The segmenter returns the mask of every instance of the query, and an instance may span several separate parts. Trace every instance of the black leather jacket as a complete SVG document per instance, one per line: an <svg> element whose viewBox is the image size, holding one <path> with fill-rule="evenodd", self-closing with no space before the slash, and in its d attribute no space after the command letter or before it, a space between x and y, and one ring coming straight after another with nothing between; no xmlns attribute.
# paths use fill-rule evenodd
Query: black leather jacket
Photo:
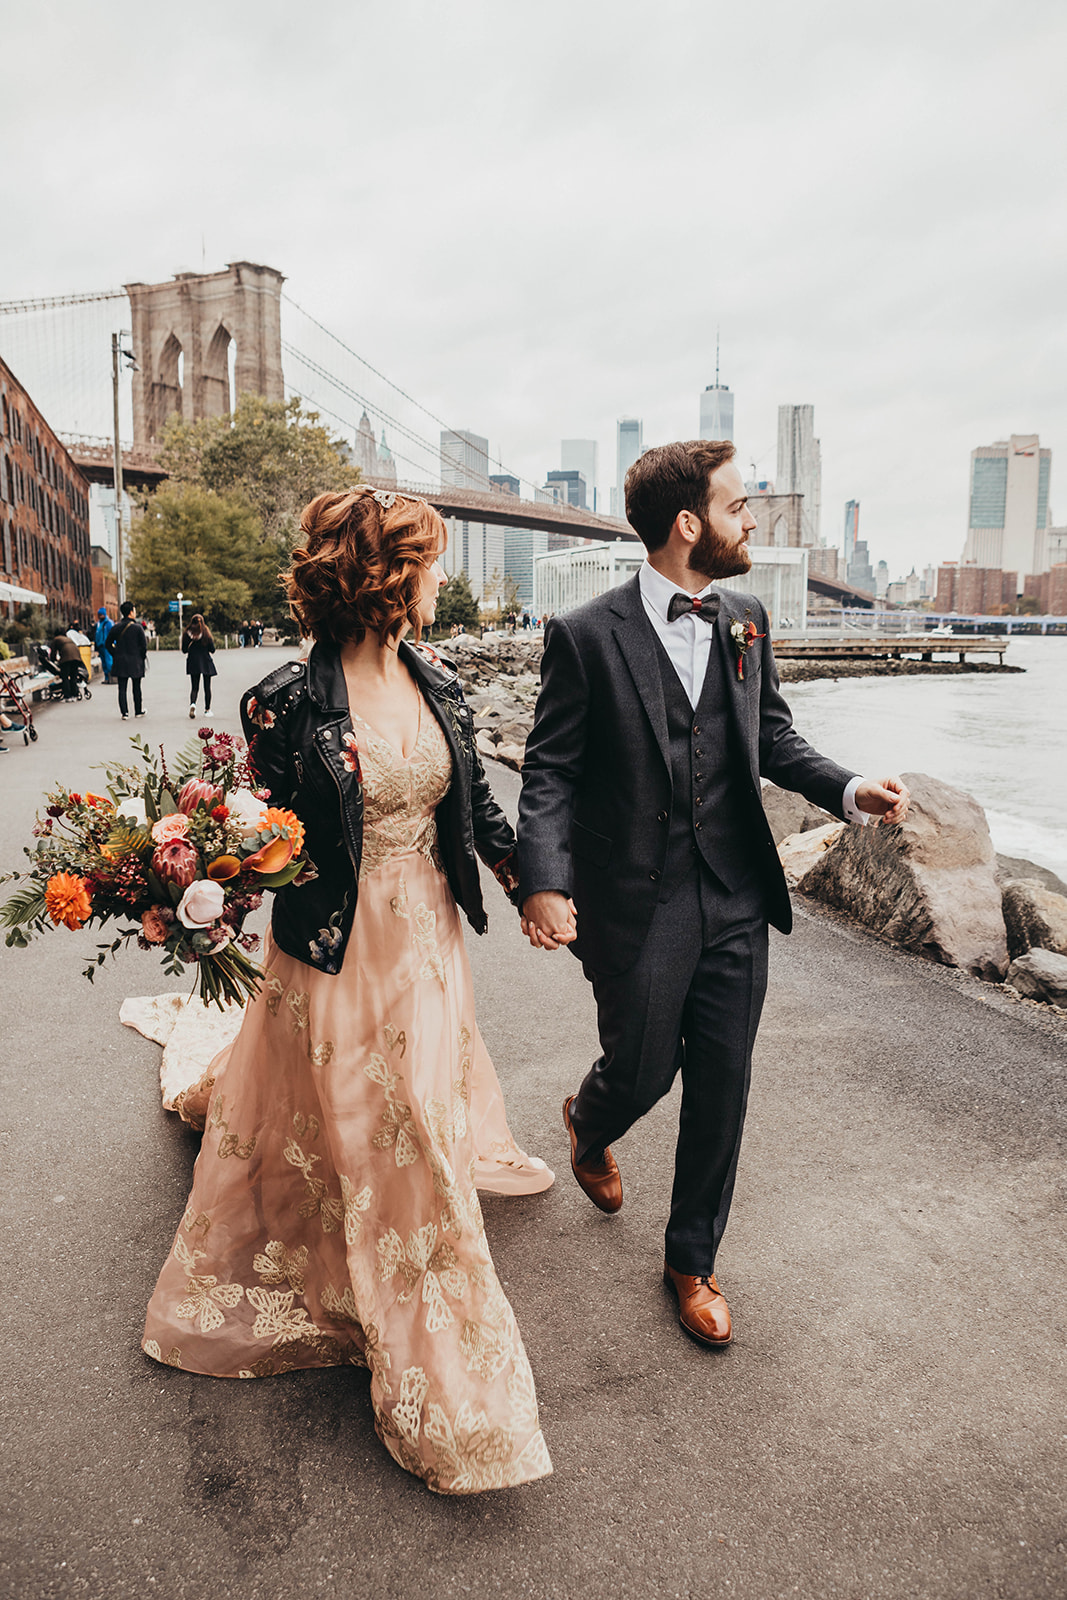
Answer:
<svg viewBox="0 0 1067 1600"><path fill-rule="evenodd" d="M358 751L349 712L346 685L337 647L318 642L306 662L290 662L276 670L242 697L241 716L255 776L270 791L271 803L293 809L305 826L305 851L318 873L309 881L276 891L271 922L274 940L285 953L326 973L339 973L356 907L363 835L363 800ZM511 899L517 904L514 832L492 796L475 743L473 721L457 676L431 649L401 642L399 652L441 728L452 756L453 780L436 813L439 851L451 891L478 934L487 928L476 856L480 856L493 871Z"/></svg>

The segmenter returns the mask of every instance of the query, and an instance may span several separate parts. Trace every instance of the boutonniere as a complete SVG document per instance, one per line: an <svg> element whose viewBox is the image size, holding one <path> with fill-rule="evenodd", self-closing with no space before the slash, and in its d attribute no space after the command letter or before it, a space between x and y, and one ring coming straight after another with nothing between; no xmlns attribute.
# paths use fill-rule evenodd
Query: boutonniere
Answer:
<svg viewBox="0 0 1067 1600"><path fill-rule="evenodd" d="M756 624L751 620L746 621L736 620L730 624L729 633L737 653L737 672L738 678L744 680L743 665L746 652L757 639L762 639L765 635L757 632Z"/></svg>

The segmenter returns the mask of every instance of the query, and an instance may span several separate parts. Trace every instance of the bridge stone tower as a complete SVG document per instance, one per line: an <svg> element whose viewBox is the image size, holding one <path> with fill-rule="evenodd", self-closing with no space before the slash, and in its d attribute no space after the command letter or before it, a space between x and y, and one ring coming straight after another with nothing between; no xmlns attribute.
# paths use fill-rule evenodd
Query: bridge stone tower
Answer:
<svg viewBox="0 0 1067 1600"><path fill-rule="evenodd" d="M239 395L250 392L274 401L285 399L281 355L280 295L285 276L270 267L244 262L229 263L224 271L206 274L182 273L164 284L126 284L131 307L133 348L139 371L133 374L134 445L146 446L159 439L166 419L176 413L189 422L231 412ZM231 343L236 353L231 362Z"/></svg>

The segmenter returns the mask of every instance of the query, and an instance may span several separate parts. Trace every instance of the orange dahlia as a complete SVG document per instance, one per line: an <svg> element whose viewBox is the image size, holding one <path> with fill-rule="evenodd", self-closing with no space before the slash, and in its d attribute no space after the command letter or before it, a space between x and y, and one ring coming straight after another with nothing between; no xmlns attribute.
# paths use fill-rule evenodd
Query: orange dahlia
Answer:
<svg viewBox="0 0 1067 1600"><path fill-rule="evenodd" d="M49 879L45 892L46 908L54 924L63 924L73 930L80 928L91 914L91 901L84 880L76 874L58 873Z"/></svg>
<svg viewBox="0 0 1067 1600"><path fill-rule="evenodd" d="M275 826L286 829L293 846L293 856L298 857L301 853L304 841L304 826L297 816L290 809L271 807L266 809L260 824L260 832Z"/></svg>

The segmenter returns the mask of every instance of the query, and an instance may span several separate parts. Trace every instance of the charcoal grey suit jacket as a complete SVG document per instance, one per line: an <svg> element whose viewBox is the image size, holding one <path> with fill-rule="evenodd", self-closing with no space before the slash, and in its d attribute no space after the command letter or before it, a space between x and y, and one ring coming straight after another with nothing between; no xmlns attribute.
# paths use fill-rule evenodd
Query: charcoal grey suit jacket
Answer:
<svg viewBox="0 0 1067 1600"><path fill-rule="evenodd" d="M547 624L535 723L526 744L518 833L520 896L553 890L575 898L579 939L570 947L592 970L618 974L634 963L647 935L665 866L672 795L669 742L658 645L635 578ZM751 860L765 881L769 921L786 933L793 926L789 894L761 799L760 775L799 793L841 819L844 791L853 774L815 751L795 730L779 685L765 608L755 597L720 589L721 609L714 630L708 670L723 672L736 739L717 759L736 762L751 811ZM753 621L760 635L745 654L743 678L737 675L737 653L728 631L733 620Z"/></svg>

